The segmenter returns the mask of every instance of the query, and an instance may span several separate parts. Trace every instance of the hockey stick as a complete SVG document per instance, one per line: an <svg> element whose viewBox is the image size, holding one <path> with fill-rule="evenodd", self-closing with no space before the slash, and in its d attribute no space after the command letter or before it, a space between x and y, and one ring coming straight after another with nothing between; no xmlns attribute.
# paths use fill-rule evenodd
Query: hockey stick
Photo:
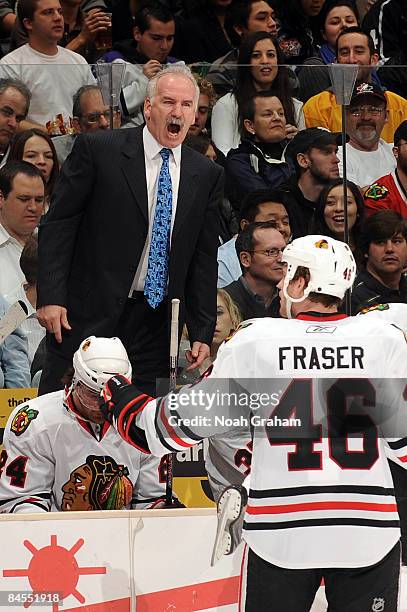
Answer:
<svg viewBox="0 0 407 612"><path fill-rule="evenodd" d="M176 386L177 371L178 351L178 334L179 312L180 299L174 298L171 303L171 316L170 339L170 369L169 392L175 390ZM172 506L173 480L173 462L174 454L171 453L167 455L166 486L165 504L167 508Z"/></svg>
<svg viewBox="0 0 407 612"><path fill-rule="evenodd" d="M0 320L0 344L2 344L7 337L14 332L17 327L27 318L28 314L28 309L26 305L22 300L18 300L18 301L14 303Z"/></svg>

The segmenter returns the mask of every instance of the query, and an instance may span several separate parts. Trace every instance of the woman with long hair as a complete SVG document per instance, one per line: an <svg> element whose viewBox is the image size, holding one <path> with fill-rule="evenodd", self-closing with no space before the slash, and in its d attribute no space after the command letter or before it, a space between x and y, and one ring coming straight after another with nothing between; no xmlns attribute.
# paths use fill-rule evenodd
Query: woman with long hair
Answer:
<svg viewBox="0 0 407 612"><path fill-rule="evenodd" d="M324 188L320 195L315 211L314 218L311 225L311 233L326 235L342 241L345 241L344 231L345 227L344 220L344 201L343 184L342 179L336 179ZM347 181L347 197L349 240L349 245L355 257L358 268L362 262L362 256L358 249L359 237L361 229L365 216L365 209L362 195L357 185L350 181Z"/></svg>
<svg viewBox="0 0 407 612"><path fill-rule="evenodd" d="M305 124L302 109L302 103L292 97L292 87L290 83L289 68L282 66L283 59L276 40L272 35L266 32L255 32L244 38L239 50L239 58L236 84L232 92L227 94L218 100L212 111L212 137L215 144L225 155L233 148L238 148L243 121L242 115L243 103L253 96L257 92L270 90L282 101L287 124L287 138L292 138L299 130L305 128Z"/></svg>
<svg viewBox="0 0 407 612"><path fill-rule="evenodd" d="M322 43L316 56L311 57L298 67L297 75L300 83L299 95L303 102L325 90L331 86L331 82L327 66L335 62L335 49L336 41L340 33L346 28L359 25L359 16L357 8L353 0L327 0L319 15L319 26Z"/></svg>
<svg viewBox="0 0 407 612"><path fill-rule="evenodd" d="M52 194L59 172L59 164L55 147L49 135L38 128L33 128L22 131L15 136L10 149L9 160L26 161L37 167L43 175L46 185L46 194L48 202Z"/></svg>

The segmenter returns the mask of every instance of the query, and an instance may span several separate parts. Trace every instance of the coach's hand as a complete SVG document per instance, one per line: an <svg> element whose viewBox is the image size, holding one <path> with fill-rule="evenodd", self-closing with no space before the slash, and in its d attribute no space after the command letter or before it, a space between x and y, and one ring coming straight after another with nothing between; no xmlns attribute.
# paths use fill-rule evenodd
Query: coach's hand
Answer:
<svg viewBox="0 0 407 612"><path fill-rule="evenodd" d="M40 324L49 332L55 335L55 338L58 343L62 343L62 329L72 330L67 318L67 308L57 305L47 305L39 308L37 311L37 318Z"/></svg>
<svg viewBox="0 0 407 612"><path fill-rule="evenodd" d="M192 346L191 350L186 351L186 358L190 364L187 368L187 372L193 370L199 367L204 361L204 360L210 356L210 348L207 344L200 342L195 341Z"/></svg>

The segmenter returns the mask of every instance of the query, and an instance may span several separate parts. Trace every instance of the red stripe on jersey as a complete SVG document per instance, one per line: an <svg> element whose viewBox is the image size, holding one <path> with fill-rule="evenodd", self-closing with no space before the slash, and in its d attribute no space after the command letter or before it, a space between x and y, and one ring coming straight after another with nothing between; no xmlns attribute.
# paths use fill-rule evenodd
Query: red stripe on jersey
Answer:
<svg viewBox="0 0 407 612"><path fill-rule="evenodd" d="M404 463L407 462L407 454L406 456L400 457L398 457L399 460Z"/></svg>
<svg viewBox="0 0 407 612"><path fill-rule="evenodd" d="M299 320L313 321L323 323L326 321L337 321L348 317L348 315L339 313L328 314L314 315L310 313L301 313L295 318Z"/></svg>
<svg viewBox="0 0 407 612"><path fill-rule="evenodd" d="M397 504L386 504L366 502L346 501L321 501L319 502L309 502L303 503L268 506L247 506L247 513L252 515L265 514L275 514L297 512L321 510L358 510L384 512L397 512Z"/></svg>
<svg viewBox="0 0 407 612"><path fill-rule="evenodd" d="M174 430L169 423L167 418L165 414L165 402L163 399L160 410L160 416L161 420L169 435L172 440L176 442L180 446L185 448L189 448L193 446L197 443L196 441L190 444L184 441L176 435Z"/></svg>
<svg viewBox="0 0 407 612"><path fill-rule="evenodd" d="M152 399L151 397L145 394L141 394L129 402L121 412L117 420L117 430L119 434L125 441L139 450L144 453L150 454L147 450L142 448L135 443L131 438L128 433L132 422L135 418L145 407ZM127 421L126 417L129 409L133 407L137 402L142 402L144 398L146 398L142 404L130 414L130 415Z"/></svg>

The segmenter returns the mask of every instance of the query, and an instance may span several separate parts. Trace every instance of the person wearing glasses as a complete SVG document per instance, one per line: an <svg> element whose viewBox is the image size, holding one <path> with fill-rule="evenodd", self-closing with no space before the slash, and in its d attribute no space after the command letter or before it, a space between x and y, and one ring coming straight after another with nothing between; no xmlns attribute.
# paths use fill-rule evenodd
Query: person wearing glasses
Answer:
<svg viewBox="0 0 407 612"><path fill-rule="evenodd" d="M396 164L391 145L380 138L384 126L388 120L389 114L387 107L387 99L381 87L373 83L360 82L355 85L354 92L349 105L346 109L347 129L349 140L347 147L347 178L362 188L369 186L378 178L394 170ZM342 146L338 151L340 172L342 176Z"/></svg>
<svg viewBox="0 0 407 612"><path fill-rule="evenodd" d="M110 107L104 103L101 90L98 85L84 85L75 94L73 98L73 123L75 131L73 135L69 134L52 138L57 152L59 163L62 164L72 149L77 134L83 133L87 133L110 129ZM113 114L113 128L120 128L121 122L121 114L119 109L114 109Z"/></svg>
<svg viewBox="0 0 407 612"><path fill-rule="evenodd" d="M380 82L375 70L379 57L376 51L375 44L371 36L356 26L345 28L338 36L336 42L336 63L341 64L353 64L359 66L357 80L361 82L374 83L379 86ZM341 106L337 104L334 92L330 88L314 96L307 101L303 108L306 127L323 127L334 132L341 131ZM384 125L380 138L392 144L394 131L407 115L407 100L396 93L387 89L384 94L387 102L388 120Z"/></svg>
<svg viewBox="0 0 407 612"><path fill-rule="evenodd" d="M249 223L236 238L236 250L242 271L242 275L238 279L224 288L238 307L242 315L243 320L262 317L278 316L279 304L277 286L283 275L283 266L281 258L286 242L283 235L277 230L275 221Z"/></svg>

